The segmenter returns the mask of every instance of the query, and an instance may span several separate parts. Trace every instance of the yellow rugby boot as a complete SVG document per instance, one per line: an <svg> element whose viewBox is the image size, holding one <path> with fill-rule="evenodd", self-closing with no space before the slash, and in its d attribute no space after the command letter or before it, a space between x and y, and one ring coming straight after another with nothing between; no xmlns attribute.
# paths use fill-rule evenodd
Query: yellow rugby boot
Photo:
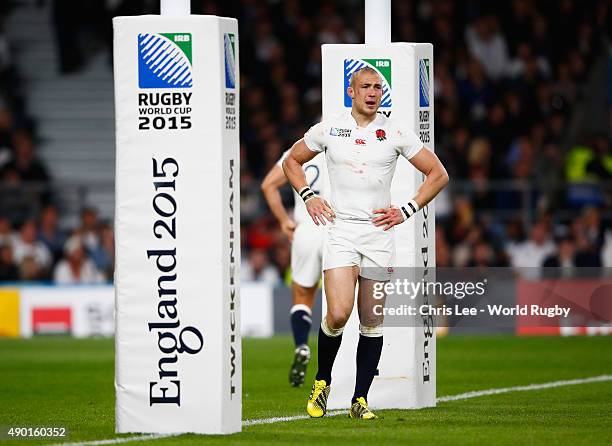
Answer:
<svg viewBox="0 0 612 446"><path fill-rule="evenodd" d="M311 416L309 417L318 418L324 416L326 412L327 399L330 391L330 387L325 380L315 380L312 389L311 393L308 400L307 407L307 413Z"/></svg>
<svg viewBox="0 0 612 446"><path fill-rule="evenodd" d="M352 418L370 419L374 419L378 418L368 407L366 401L363 397L359 397L352 405L349 412L349 417Z"/></svg>

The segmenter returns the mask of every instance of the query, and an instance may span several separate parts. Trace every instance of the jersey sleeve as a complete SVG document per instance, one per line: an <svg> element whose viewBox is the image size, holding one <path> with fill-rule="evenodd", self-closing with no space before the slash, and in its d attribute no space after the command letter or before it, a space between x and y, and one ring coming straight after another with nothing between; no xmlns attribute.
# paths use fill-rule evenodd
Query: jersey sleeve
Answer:
<svg viewBox="0 0 612 446"><path fill-rule="evenodd" d="M396 148L399 154L400 154L409 160L415 155L423 148L423 144L419 137L412 130L406 129L396 129L398 141Z"/></svg>
<svg viewBox="0 0 612 446"><path fill-rule="evenodd" d="M326 146L325 135L326 137L325 125L321 122L311 127L305 134L304 137L304 141L307 146L311 151L318 152L323 152Z"/></svg>

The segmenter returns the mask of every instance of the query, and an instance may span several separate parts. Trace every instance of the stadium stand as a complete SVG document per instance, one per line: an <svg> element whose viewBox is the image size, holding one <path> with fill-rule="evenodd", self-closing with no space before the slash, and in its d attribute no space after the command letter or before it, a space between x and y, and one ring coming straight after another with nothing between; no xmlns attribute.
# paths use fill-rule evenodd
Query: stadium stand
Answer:
<svg viewBox="0 0 612 446"><path fill-rule="evenodd" d="M535 266L563 264L569 266L612 266L612 153L610 149L612 113L611 1L581 0L492 2L473 0L459 3L451 0L394 1L393 6L393 41L432 41L435 50L436 150L452 176L449 191L437 199L437 262L439 266ZM0 163L2 167L0 210L0 280L52 279L53 271L83 249L96 272L112 279L112 225L114 161L110 19L113 15L156 12L152 2L113 2L115 10L103 9L104 2L83 2L84 20L74 24L59 2L32 1L13 2L13 8L0 10L0 81ZM241 201L244 269L253 280L277 281L290 275L287 244L260 195L259 182L285 149L321 116L321 44L363 42L362 15L358 0L301 1L204 1L192 2L192 12L238 17L240 26L241 84ZM30 236L33 226L52 261L36 273L31 255L18 260L18 239ZM72 259L75 270L85 261ZM72 40L65 37L66 27L72 30ZM26 114L25 102L37 125ZM290 203L290 190L283 197Z"/></svg>

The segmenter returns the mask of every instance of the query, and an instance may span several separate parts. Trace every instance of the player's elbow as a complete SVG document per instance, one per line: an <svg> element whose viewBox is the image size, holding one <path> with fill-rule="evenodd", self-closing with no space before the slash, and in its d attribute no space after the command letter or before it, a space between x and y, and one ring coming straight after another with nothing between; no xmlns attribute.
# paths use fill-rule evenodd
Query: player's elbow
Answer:
<svg viewBox="0 0 612 446"><path fill-rule="evenodd" d="M447 171L443 166L441 176L441 180L442 187L446 187L448 184L450 180L450 179L449 175Z"/></svg>
<svg viewBox="0 0 612 446"><path fill-rule="evenodd" d="M283 170L286 176L289 172L290 173L297 163L297 161L290 155L288 155L283 162L282 165Z"/></svg>
<svg viewBox="0 0 612 446"><path fill-rule="evenodd" d="M435 176L436 180L436 182L439 186L440 190L447 186L447 183L448 185L450 179L447 170L440 164L438 168Z"/></svg>
<svg viewBox="0 0 612 446"><path fill-rule="evenodd" d="M260 185L260 188L264 195L272 188L273 182L273 178L272 171L265 176Z"/></svg>
<svg viewBox="0 0 612 446"><path fill-rule="evenodd" d="M270 183L266 180L268 179L264 179L261 184L260 187L261 190L264 195L268 195L266 194L270 191L271 187Z"/></svg>

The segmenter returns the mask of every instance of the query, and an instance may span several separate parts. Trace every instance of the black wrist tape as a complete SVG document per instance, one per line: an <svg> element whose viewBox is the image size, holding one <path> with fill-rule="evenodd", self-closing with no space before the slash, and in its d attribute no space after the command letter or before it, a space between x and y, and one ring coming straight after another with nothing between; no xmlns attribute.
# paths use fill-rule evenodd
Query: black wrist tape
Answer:
<svg viewBox="0 0 612 446"><path fill-rule="evenodd" d="M305 203L306 202L310 199L314 198L316 195L308 186L304 186L298 193Z"/></svg>
<svg viewBox="0 0 612 446"><path fill-rule="evenodd" d="M417 212L420 210L419 206L416 202L415 200L410 200L408 203L400 208L404 216L404 220L408 219Z"/></svg>

